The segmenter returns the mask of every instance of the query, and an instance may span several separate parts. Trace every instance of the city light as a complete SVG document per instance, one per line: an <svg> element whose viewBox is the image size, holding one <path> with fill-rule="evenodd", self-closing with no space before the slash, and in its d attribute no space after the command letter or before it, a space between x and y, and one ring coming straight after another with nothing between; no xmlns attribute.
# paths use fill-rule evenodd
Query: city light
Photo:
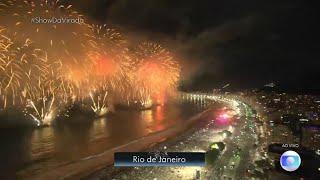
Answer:
<svg viewBox="0 0 320 180"><path fill-rule="evenodd" d="M223 138L227 138L227 133L224 132L223 134Z"/></svg>
<svg viewBox="0 0 320 180"><path fill-rule="evenodd" d="M230 120L232 116L229 115L229 113L223 113L218 116L218 120L225 122L223 121L229 121Z"/></svg>
<svg viewBox="0 0 320 180"><path fill-rule="evenodd" d="M219 149L219 146L217 144L213 144L209 147L212 149Z"/></svg>

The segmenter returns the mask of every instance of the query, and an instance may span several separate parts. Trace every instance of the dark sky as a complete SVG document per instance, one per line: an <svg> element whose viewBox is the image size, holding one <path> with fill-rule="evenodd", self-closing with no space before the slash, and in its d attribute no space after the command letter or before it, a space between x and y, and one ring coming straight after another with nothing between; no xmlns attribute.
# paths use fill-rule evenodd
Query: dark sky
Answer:
<svg viewBox="0 0 320 180"><path fill-rule="evenodd" d="M319 42L320 0L264 0L144 0L86 0L81 3L74 0L76 8L91 17L98 22L118 25L154 41L165 42L167 46L173 49L184 60L183 85L195 88L209 88L222 86L229 83L234 87L259 87L268 82L275 82L285 87L303 89L320 89L320 46Z"/></svg>

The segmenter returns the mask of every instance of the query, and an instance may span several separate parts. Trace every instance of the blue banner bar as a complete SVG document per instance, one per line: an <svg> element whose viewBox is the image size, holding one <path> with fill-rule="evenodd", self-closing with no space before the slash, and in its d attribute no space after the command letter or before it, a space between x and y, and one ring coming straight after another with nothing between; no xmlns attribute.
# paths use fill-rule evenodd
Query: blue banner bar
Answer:
<svg viewBox="0 0 320 180"><path fill-rule="evenodd" d="M118 167L139 166L205 166L205 153L195 152L116 152L114 155L114 166Z"/></svg>

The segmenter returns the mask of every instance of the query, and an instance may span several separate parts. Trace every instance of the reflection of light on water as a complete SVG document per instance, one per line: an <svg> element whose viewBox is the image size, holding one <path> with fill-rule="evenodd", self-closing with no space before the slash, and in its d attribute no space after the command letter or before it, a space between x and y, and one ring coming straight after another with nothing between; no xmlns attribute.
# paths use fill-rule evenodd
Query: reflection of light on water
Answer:
<svg viewBox="0 0 320 180"><path fill-rule="evenodd" d="M148 130L148 133L152 133L153 131L153 130L150 124L153 123L154 119L153 118L153 111L151 110L146 110L141 112L141 117L144 123L145 121L146 125L146 129Z"/></svg>
<svg viewBox="0 0 320 180"><path fill-rule="evenodd" d="M158 121L163 121L164 117L163 106L157 106L155 114L155 120Z"/></svg>
<svg viewBox="0 0 320 180"><path fill-rule="evenodd" d="M163 93L159 93L159 91L156 95L157 103L159 105L164 105L165 99L165 94Z"/></svg>
<svg viewBox="0 0 320 180"><path fill-rule="evenodd" d="M105 117L97 119L96 119L93 124L92 129L90 131L92 135L93 138L94 136L94 139L106 137L109 137L110 135L110 131L105 127L108 127L108 119Z"/></svg>
<svg viewBox="0 0 320 180"><path fill-rule="evenodd" d="M108 119L104 118L102 118L99 120L99 124L102 126L105 126L105 121Z"/></svg>
<svg viewBox="0 0 320 180"><path fill-rule="evenodd" d="M164 110L163 106L157 106L155 113L154 119L156 123L155 126L155 128L153 128L157 131L160 131L164 129L165 129L165 125L163 121L164 121L165 116L164 114Z"/></svg>
<svg viewBox="0 0 320 180"><path fill-rule="evenodd" d="M53 135L53 129L51 128L44 128L42 129L37 129L33 131L32 135L32 139L36 142L38 142L44 139L50 138L50 141L51 139L50 137Z"/></svg>
<svg viewBox="0 0 320 180"><path fill-rule="evenodd" d="M141 117L143 121L147 127L149 133L156 131L160 131L164 129L165 129L165 122L164 124L165 117L164 110L164 106L158 106L153 110L149 110L141 111Z"/></svg>
<svg viewBox="0 0 320 180"><path fill-rule="evenodd" d="M44 155L51 151L54 145L54 133L52 128L44 128L42 129L35 129L32 134L31 141L31 154L32 158L36 158L40 156Z"/></svg>
<svg viewBox="0 0 320 180"><path fill-rule="evenodd" d="M152 110L144 110L146 111L141 111L141 117L145 122L149 123L153 122L153 116L152 118L153 113Z"/></svg>

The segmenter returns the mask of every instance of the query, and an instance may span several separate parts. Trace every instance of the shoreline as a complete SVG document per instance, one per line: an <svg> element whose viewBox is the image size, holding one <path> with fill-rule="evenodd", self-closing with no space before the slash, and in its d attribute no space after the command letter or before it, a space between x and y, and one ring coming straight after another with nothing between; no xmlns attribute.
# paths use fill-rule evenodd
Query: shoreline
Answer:
<svg viewBox="0 0 320 180"><path fill-rule="evenodd" d="M200 126L199 126L187 129L187 130L182 133L178 134L178 136L155 143L151 146L150 146L146 149L145 149L141 152L157 152L160 150L166 151L167 150L163 147L167 147L169 145L176 144L179 139L180 139L196 132L204 126L206 125L202 125ZM136 167L115 167L111 164L106 166L105 166L98 170L93 172L86 176L85 176L81 178L88 179L92 179L101 178L101 176L105 177L105 172L112 172L109 174L118 174L123 172L130 171L130 169L134 169Z"/></svg>
<svg viewBox="0 0 320 180"><path fill-rule="evenodd" d="M243 177L245 172L248 167L256 162L255 156L257 152L257 148L253 145L258 140L255 132L249 129L248 126L247 121L254 121L251 119L245 119L244 117L232 127L232 136L227 138L222 136L221 132L224 130L230 129L230 123L216 124L212 121L208 121L206 126L194 127L189 129L180 135L151 147L145 151L154 152L164 151L169 152L204 152L208 149L210 144L214 142L223 142L226 147L223 151L218 159L213 164L202 167L190 167L176 166L172 167L168 166L162 167L163 166L156 167L152 166L134 167L118 167L108 166L90 175L82 178L85 179L134 179L140 180L151 179L165 180L170 179L195 179L195 173L200 171L201 179L211 179L218 176L222 177L223 176L230 177L234 179L237 177ZM242 158L234 159L234 149L240 147L243 151L239 153ZM235 166L234 166L236 170L223 169L220 167L231 167L233 162ZM247 135L241 135L244 130ZM235 139L236 136L238 140Z"/></svg>
<svg viewBox="0 0 320 180"><path fill-rule="evenodd" d="M193 116L186 121L188 123L180 124L162 131L153 133L141 138L134 140L129 143L107 150L99 154L94 156L90 156L76 161L67 163L66 164L49 171L36 175L28 177L27 173L21 171L17 173L18 178L35 179L43 179L47 178L54 179L72 179L90 176L92 174L104 168L113 164L113 158L114 152L121 151L125 152L132 151L143 151L165 140L167 140L178 134L183 132L187 129L198 120L208 115L208 112L215 108L213 106ZM84 165L82 164L87 163Z"/></svg>

